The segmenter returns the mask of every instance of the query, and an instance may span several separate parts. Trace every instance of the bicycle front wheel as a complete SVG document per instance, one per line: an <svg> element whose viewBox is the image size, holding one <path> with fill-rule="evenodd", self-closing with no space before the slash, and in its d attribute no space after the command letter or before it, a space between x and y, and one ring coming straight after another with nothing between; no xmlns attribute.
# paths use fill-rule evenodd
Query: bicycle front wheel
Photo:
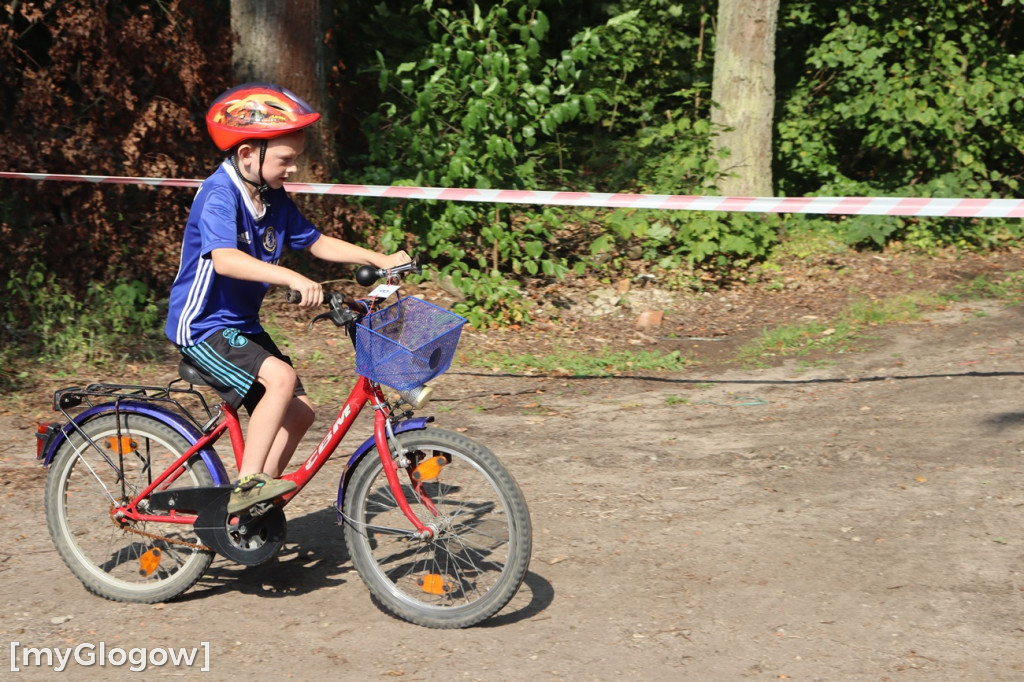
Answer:
<svg viewBox="0 0 1024 682"><path fill-rule="evenodd" d="M416 538L387 481L379 457L367 456L357 465L344 496L345 537L355 568L381 607L398 617L419 625L437 628L471 627L495 614L513 598L525 578L531 556L532 534L528 508L516 481L488 449L461 435L438 429L402 433L397 438L405 454L411 461L409 477L403 477L402 492L422 523L435 532L428 541Z"/></svg>
<svg viewBox="0 0 1024 682"><path fill-rule="evenodd" d="M45 487L45 508L49 532L57 550L70 570L90 592L115 601L146 603L164 602L186 591L207 571L214 554L201 548L192 525L137 522L115 519L111 511L133 499L190 447L189 443L171 427L149 416L130 413L101 415L81 425L82 433L75 431L60 447L51 464ZM213 478L198 454L187 461L182 471L166 489L213 485ZM144 500L139 511L147 508Z"/></svg>

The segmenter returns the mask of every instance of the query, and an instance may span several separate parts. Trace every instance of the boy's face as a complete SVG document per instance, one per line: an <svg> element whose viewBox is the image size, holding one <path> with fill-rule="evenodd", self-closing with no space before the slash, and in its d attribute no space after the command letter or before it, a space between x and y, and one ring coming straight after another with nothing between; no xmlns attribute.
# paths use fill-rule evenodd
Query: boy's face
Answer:
<svg viewBox="0 0 1024 682"><path fill-rule="evenodd" d="M269 140L262 168L263 179L273 189L281 188L290 175L297 171L297 159L304 149L305 131L299 131ZM259 161L259 147L258 143L251 145L247 143L239 148L240 160L251 164L254 171L258 171Z"/></svg>

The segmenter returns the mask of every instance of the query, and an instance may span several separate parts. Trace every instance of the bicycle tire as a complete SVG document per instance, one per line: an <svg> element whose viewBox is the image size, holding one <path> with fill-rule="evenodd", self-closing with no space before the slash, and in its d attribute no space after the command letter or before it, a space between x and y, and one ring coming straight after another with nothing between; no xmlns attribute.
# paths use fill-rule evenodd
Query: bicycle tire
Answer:
<svg viewBox="0 0 1024 682"><path fill-rule="evenodd" d="M504 608L517 592L526 575L531 557L532 535L530 515L523 494L513 477L487 448L462 435L439 429L401 433L397 438L405 455L418 463L441 455L447 462L436 479L422 483L438 514L434 514L421 500L407 476L402 485L404 495L424 525L438 529L431 540L417 540L408 531L410 527L387 482L380 459L371 454L361 460L353 472L344 495L345 540L356 569L377 604L391 614L412 623L433 628L464 628L480 623Z"/></svg>
<svg viewBox="0 0 1024 682"><path fill-rule="evenodd" d="M191 446L184 438L169 426L152 417L130 413L110 413L85 422L81 428L92 442L107 449L108 462L77 430L60 446L50 467L45 486L45 509L48 529L57 550L66 565L91 593L119 602L152 603L170 600L191 588L208 569L215 554L195 546L200 542L191 525L137 522L121 525L110 516L113 506L133 497ZM169 487L213 486L213 478L199 455L187 460L184 473ZM115 445L119 434L128 451L119 456Z"/></svg>

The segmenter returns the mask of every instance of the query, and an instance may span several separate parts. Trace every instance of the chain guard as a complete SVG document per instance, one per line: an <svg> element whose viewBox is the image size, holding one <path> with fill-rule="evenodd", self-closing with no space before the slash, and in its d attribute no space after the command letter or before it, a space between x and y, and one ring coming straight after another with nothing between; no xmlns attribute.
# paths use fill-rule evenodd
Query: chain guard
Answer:
<svg viewBox="0 0 1024 682"><path fill-rule="evenodd" d="M258 505L251 510L236 516L236 523L232 523L227 512L227 505L232 489L232 485L188 488L154 493L149 497L151 507L154 511L191 510L198 512L194 528L202 543L218 554L242 565L256 565L264 563L273 557L284 543L286 535L286 519L282 508L268 504Z"/></svg>

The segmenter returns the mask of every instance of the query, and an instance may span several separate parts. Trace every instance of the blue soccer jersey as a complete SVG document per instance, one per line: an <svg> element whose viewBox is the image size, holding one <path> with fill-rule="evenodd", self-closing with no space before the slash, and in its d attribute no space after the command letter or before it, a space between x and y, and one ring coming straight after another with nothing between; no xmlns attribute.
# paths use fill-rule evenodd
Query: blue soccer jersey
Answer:
<svg viewBox="0 0 1024 682"><path fill-rule="evenodd" d="M256 217L255 209L235 170L226 160L200 187L192 204L183 239L180 268L171 289L165 335L180 347L194 345L219 329L234 328L246 333L262 332L259 315L263 299L270 286L266 283L245 281L216 274L210 253L216 248L236 248L262 261L277 264L284 249L297 250L309 248L322 234L303 217L284 189L272 190L267 194L267 206L262 216Z"/></svg>

